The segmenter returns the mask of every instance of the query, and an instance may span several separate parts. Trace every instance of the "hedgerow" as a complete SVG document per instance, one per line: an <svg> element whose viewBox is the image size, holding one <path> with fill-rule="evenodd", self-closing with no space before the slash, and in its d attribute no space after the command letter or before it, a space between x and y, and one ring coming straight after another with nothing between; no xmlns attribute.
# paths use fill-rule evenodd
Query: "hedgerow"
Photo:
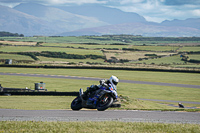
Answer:
<svg viewBox="0 0 200 133"><path fill-rule="evenodd" d="M100 59L105 59L105 56L95 55L89 54L91 55L84 55L72 54L68 54L64 52L55 52L47 51L43 51L41 52L18 52L17 54L30 56L32 58L35 60L40 60L36 57L39 56L41 56L54 58L58 58L71 59L84 59L88 58L95 59L102 58Z"/></svg>

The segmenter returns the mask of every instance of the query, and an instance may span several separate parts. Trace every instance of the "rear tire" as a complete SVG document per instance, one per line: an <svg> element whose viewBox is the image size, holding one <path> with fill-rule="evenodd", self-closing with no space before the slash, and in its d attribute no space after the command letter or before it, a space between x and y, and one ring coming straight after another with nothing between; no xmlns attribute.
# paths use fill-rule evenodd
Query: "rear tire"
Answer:
<svg viewBox="0 0 200 133"><path fill-rule="evenodd" d="M98 106L96 107L98 111L103 111L110 107L113 103L113 97L110 96L112 95L107 95L106 97L106 93L99 101L100 102L96 105ZM106 98L108 100L103 100Z"/></svg>
<svg viewBox="0 0 200 133"><path fill-rule="evenodd" d="M71 105L71 109L75 111L77 111L81 109L82 109L82 101L80 97L77 97L72 101Z"/></svg>

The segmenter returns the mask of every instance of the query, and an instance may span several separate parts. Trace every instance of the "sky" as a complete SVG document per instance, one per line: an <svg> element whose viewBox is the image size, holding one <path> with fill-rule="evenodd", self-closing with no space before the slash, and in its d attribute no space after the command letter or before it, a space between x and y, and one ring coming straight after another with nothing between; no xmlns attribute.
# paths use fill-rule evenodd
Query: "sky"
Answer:
<svg viewBox="0 0 200 133"><path fill-rule="evenodd" d="M184 20L188 18L200 18L200 0L0 0L0 5L9 6L9 7L13 7L21 3L31 2L35 2L40 4L51 5L65 5L67 6L72 5L93 4L99 4L110 7L116 8L126 12L133 12L137 13L142 16L148 21L157 22L161 22L165 20L171 20L175 19Z"/></svg>

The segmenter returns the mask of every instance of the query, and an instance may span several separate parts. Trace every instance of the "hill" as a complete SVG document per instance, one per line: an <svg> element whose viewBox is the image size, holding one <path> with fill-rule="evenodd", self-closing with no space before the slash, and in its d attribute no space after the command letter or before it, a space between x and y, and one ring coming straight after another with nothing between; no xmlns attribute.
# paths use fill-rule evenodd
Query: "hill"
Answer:
<svg viewBox="0 0 200 133"><path fill-rule="evenodd" d="M193 28L200 29L200 18L189 18L185 20L177 20L177 19L170 21L167 20L162 22L161 25L164 26L176 26L189 27Z"/></svg>
<svg viewBox="0 0 200 133"><path fill-rule="evenodd" d="M125 23L142 22L146 22L145 18L142 16L136 13L132 12L124 12L120 10L115 8L107 7L97 4L84 4L86 5L72 6L57 6L56 8L62 9L62 10L76 14L82 15L85 16L97 18L98 20L103 21L109 24L118 24Z"/></svg>
<svg viewBox="0 0 200 133"><path fill-rule="evenodd" d="M174 20L170 21L166 20L161 23L155 23L146 21L143 17L136 13L124 12L118 9L92 4L76 6L53 6L55 7L32 3L23 3L13 8L2 6L0 6L0 31L5 31L15 33L23 34L26 36L41 35L52 36L56 35L65 36L71 35L75 36L84 35L92 35L115 34L126 34L147 36L156 37L158 36L171 37L200 36L200 18L198 19L191 18L184 20Z"/></svg>
<svg viewBox="0 0 200 133"><path fill-rule="evenodd" d="M6 31L14 33L18 33L28 35L40 34L47 35L47 33L54 33L54 29L50 30L50 26L47 21L43 20L33 16L23 13L8 7L2 6L0 6L0 31Z"/></svg>
<svg viewBox="0 0 200 133"><path fill-rule="evenodd" d="M98 19L91 17L87 17L75 14L69 13L65 11L55 8L32 3L29 3L25 4L21 4L17 6L13 9L8 7L2 6L0 6L0 31L4 31L23 34L27 36L38 35L45 35L49 36L68 31L71 31L84 28L94 27L99 26L106 25L107 23L99 21Z"/></svg>
<svg viewBox="0 0 200 133"><path fill-rule="evenodd" d="M112 25L98 27L92 28L83 29L71 32L65 32L58 35L64 36L68 36L77 35L81 36L82 35L96 35L115 34L123 34L138 35L156 37L179 37L196 36L200 36L200 30L195 28L188 27L174 26L163 26L157 23L153 23L147 22L145 23L127 23Z"/></svg>
<svg viewBox="0 0 200 133"><path fill-rule="evenodd" d="M23 12L25 13L47 21L51 24L51 28L55 28L59 31L56 32L65 31L70 31L78 29L93 27L100 26L108 24L106 23L98 20L98 19L91 17L84 16L71 13L65 11L57 8L46 6L40 4L30 3L23 3L13 8L21 12Z"/></svg>

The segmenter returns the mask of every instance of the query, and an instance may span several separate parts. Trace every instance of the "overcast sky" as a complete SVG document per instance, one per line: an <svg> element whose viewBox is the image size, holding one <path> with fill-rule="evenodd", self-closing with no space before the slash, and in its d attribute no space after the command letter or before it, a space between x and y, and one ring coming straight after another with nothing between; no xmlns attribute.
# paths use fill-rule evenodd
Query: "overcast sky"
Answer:
<svg viewBox="0 0 200 133"><path fill-rule="evenodd" d="M183 20L189 18L200 18L200 0L0 0L0 5L2 5L12 7L18 4L26 2L36 2L41 4L50 5L78 5L90 3L93 4L99 4L120 9L123 11L128 12L134 12L139 14L143 16L148 21L161 22L165 20L169 20L178 19Z"/></svg>

